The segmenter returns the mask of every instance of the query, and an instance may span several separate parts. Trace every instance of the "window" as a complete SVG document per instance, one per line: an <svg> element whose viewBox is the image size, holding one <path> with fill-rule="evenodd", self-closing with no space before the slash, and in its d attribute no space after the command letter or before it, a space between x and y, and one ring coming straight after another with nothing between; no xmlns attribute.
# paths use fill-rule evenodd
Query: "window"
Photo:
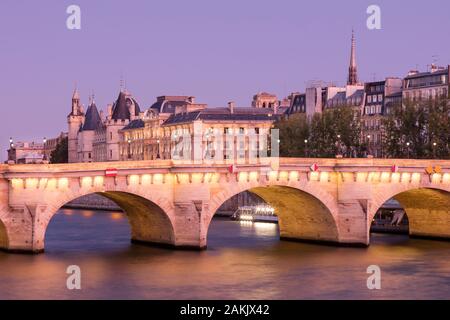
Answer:
<svg viewBox="0 0 450 320"><path fill-rule="evenodd" d="M382 102L383 100L383 96L384 95L380 94L378 96L378 102Z"/></svg>
<svg viewBox="0 0 450 320"><path fill-rule="evenodd" d="M372 102L372 97L370 94L367 98L367 102L370 103Z"/></svg>
<svg viewBox="0 0 450 320"><path fill-rule="evenodd" d="M229 134L230 133L230 129L227 127L225 127L224 130L224 134Z"/></svg>
<svg viewBox="0 0 450 320"><path fill-rule="evenodd" d="M112 159L112 150L110 150L110 159Z"/></svg>
<svg viewBox="0 0 450 320"><path fill-rule="evenodd" d="M372 98L372 102L376 103L377 101L377 95L373 95Z"/></svg>
<svg viewBox="0 0 450 320"><path fill-rule="evenodd" d="M246 133L245 132L245 129L242 127L239 128L239 133L242 134Z"/></svg>

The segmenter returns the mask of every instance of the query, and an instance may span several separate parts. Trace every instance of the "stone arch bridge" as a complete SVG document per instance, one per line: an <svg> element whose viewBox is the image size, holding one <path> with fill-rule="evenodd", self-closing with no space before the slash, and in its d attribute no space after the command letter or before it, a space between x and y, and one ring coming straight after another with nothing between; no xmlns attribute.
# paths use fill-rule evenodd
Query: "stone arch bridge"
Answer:
<svg viewBox="0 0 450 320"><path fill-rule="evenodd" d="M245 164L234 166L227 164L201 164L183 163L169 160L153 161L48 165L0 165L0 248L14 252L43 252L45 245L45 233L51 219L62 205L86 194L98 193L114 201L126 212L130 222L133 241L184 248L206 248L208 229L213 215L226 200L243 191L254 192L275 208L279 218L280 236L286 239L366 246L370 244L370 226L375 214L385 201L395 197L406 210L410 223L410 235L417 236L450 239L450 161L389 160L373 159L277 159L277 164ZM311 165L315 163L318 170L313 172ZM112 175L107 172L112 166L115 170Z"/></svg>

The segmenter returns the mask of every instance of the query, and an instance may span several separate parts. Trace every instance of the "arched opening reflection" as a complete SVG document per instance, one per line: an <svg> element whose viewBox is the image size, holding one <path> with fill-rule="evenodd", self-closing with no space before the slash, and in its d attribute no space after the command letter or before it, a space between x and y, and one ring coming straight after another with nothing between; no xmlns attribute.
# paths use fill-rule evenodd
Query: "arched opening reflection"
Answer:
<svg viewBox="0 0 450 320"><path fill-rule="evenodd" d="M174 230L170 219L164 210L151 201L135 194L114 191L97 193L78 198L62 207L51 217L45 233L46 248L64 248L84 250L100 250L108 247L112 248L126 246L131 241L135 243L141 243L174 246Z"/></svg>

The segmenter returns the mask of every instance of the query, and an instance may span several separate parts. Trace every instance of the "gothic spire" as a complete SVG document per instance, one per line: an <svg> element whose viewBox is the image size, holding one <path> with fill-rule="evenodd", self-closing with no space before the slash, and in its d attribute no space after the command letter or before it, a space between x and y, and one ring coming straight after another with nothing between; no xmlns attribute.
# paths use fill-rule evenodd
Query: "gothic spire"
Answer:
<svg viewBox="0 0 450 320"><path fill-rule="evenodd" d="M347 84L350 85L356 85L358 82L357 72L356 55L356 47L354 31L352 30L351 52L349 71L348 78L348 80Z"/></svg>

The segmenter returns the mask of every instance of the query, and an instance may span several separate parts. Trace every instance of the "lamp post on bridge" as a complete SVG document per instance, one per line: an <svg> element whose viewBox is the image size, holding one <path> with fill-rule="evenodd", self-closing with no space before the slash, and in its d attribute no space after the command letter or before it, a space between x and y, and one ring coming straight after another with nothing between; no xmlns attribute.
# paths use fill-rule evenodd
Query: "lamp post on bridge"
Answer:
<svg viewBox="0 0 450 320"><path fill-rule="evenodd" d="M434 141L432 145L433 159L436 159L436 151L437 143L435 142Z"/></svg>
<svg viewBox="0 0 450 320"><path fill-rule="evenodd" d="M305 158L308 158L308 142L309 142L306 138L304 141L305 145L304 148Z"/></svg>
<svg viewBox="0 0 450 320"><path fill-rule="evenodd" d="M46 146L47 140L45 136L43 139L43 161L47 161L48 159L47 160L46 150Z"/></svg>
<svg viewBox="0 0 450 320"><path fill-rule="evenodd" d="M336 150L337 148L336 153L337 153L336 158L341 158L343 157L341 147L341 136L339 133L337 136L337 140L336 145L337 143Z"/></svg>
<svg viewBox="0 0 450 320"><path fill-rule="evenodd" d="M371 138L372 138L370 134L368 135L367 136L368 145L367 150L367 156L368 158L372 158L373 156L372 157L371 142Z"/></svg>
<svg viewBox="0 0 450 320"><path fill-rule="evenodd" d="M407 151L407 159L411 158L410 157L410 147L411 143L409 142L406 143Z"/></svg>

